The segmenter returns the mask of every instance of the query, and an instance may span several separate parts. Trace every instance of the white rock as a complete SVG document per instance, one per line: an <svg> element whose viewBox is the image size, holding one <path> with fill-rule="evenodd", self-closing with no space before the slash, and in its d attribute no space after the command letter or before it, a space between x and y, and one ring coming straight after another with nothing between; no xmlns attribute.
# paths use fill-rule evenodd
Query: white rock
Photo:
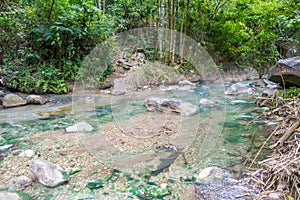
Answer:
<svg viewBox="0 0 300 200"><path fill-rule="evenodd" d="M29 168L32 174L37 178L40 183L48 187L54 187L67 181L64 177L63 175L64 171L61 167L50 162L42 159L36 159L32 161L31 162Z"/></svg>
<svg viewBox="0 0 300 200"><path fill-rule="evenodd" d="M164 92L169 91L175 90L180 88L179 87L178 85L164 86L166 85L161 85L160 84L159 89Z"/></svg>
<svg viewBox="0 0 300 200"><path fill-rule="evenodd" d="M217 177L222 178L224 174L223 170L219 168L215 167L209 167L204 169L203 169L200 173L197 178L198 181L205 181L209 180L209 178L213 177Z"/></svg>
<svg viewBox="0 0 300 200"><path fill-rule="evenodd" d="M9 145L0 146L0 154L2 152L6 152L7 151L13 147L13 144L7 144Z"/></svg>
<svg viewBox="0 0 300 200"><path fill-rule="evenodd" d="M253 88L249 88L249 87L237 84L234 84L232 85L228 88L226 89L225 94L226 95L233 95L246 94L251 95L255 93L254 89Z"/></svg>
<svg viewBox="0 0 300 200"><path fill-rule="evenodd" d="M17 177L15 181L17 185L18 184L21 186L27 186L31 184L32 184L32 180L26 176L22 175L18 177Z"/></svg>
<svg viewBox="0 0 300 200"><path fill-rule="evenodd" d="M66 132L68 133L75 132L90 132L94 130L92 126L86 122L80 122L72 126L66 128Z"/></svg>
<svg viewBox="0 0 300 200"><path fill-rule="evenodd" d="M196 84L191 82L187 80L182 80L181 82L180 80L178 84L180 87L188 85L189 86L196 86Z"/></svg>
<svg viewBox="0 0 300 200"><path fill-rule="evenodd" d="M209 100L205 98L202 99L200 99L199 103L204 105L213 104L216 102Z"/></svg>
<svg viewBox="0 0 300 200"><path fill-rule="evenodd" d="M21 157L29 157L29 158L34 156L35 154L36 153L32 150L26 150L22 152L18 155Z"/></svg>
<svg viewBox="0 0 300 200"><path fill-rule="evenodd" d="M198 111L198 107L188 102L181 100L180 100L173 98L167 98L149 97L151 98L147 98L144 102L144 104L148 111L157 111L167 113L173 113L171 112L177 113L181 113L182 116L189 116L197 113Z"/></svg>
<svg viewBox="0 0 300 200"><path fill-rule="evenodd" d="M0 192L0 199L3 200L22 200L20 196L18 194L9 192Z"/></svg>
<svg viewBox="0 0 300 200"><path fill-rule="evenodd" d="M275 193L270 193L268 196L270 200L278 200L282 199L281 196L282 198L282 194L279 192L273 192Z"/></svg>

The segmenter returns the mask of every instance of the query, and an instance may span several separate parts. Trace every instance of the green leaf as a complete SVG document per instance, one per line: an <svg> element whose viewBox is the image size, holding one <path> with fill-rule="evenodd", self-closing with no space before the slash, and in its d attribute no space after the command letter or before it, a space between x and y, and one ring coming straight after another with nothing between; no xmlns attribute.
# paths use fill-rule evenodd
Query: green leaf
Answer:
<svg viewBox="0 0 300 200"><path fill-rule="evenodd" d="M150 173L146 172L141 172L143 173L139 173L138 176L142 178L149 178L151 176Z"/></svg>
<svg viewBox="0 0 300 200"><path fill-rule="evenodd" d="M98 181L93 181L95 182L89 182L87 185L88 188L91 189L98 189L103 187L103 186L102 182Z"/></svg>
<svg viewBox="0 0 300 200"><path fill-rule="evenodd" d="M72 175L81 171L82 171L82 168L80 167L75 167L70 170L69 175Z"/></svg>

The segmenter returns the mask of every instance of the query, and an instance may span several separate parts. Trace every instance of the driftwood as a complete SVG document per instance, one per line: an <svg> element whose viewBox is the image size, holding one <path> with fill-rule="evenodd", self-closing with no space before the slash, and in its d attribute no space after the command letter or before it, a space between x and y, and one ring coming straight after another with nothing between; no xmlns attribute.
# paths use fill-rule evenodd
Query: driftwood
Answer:
<svg viewBox="0 0 300 200"><path fill-rule="evenodd" d="M271 146L270 147L270 148L274 148L278 146L278 144L281 148L283 146L287 139L289 139L289 138L300 125L300 121L296 121L287 131L278 141L278 142Z"/></svg>

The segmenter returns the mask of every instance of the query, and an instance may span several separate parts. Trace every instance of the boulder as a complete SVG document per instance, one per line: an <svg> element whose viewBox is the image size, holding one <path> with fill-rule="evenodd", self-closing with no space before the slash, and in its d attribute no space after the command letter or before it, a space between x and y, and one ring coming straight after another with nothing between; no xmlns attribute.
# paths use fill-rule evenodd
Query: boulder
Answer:
<svg viewBox="0 0 300 200"><path fill-rule="evenodd" d="M118 78L114 80L114 84L113 84L114 86L112 92L113 95L122 95L129 91L133 91L137 89L136 85L134 84L130 84L127 79L128 78Z"/></svg>
<svg viewBox="0 0 300 200"><path fill-rule="evenodd" d="M234 84L232 85L228 88L226 89L225 94L226 95L240 95L242 94L251 95L255 93L254 89L243 85L238 84Z"/></svg>
<svg viewBox="0 0 300 200"><path fill-rule="evenodd" d="M260 77L260 76L257 70L251 67L244 69L237 69L228 71L221 74L221 78L215 81L216 83L229 82L237 82L249 80L259 79Z"/></svg>
<svg viewBox="0 0 300 200"><path fill-rule="evenodd" d="M27 104L27 101L22 98L19 96L15 94L7 94L3 97L2 102L4 108L9 108L13 107L22 106Z"/></svg>
<svg viewBox="0 0 300 200"><path fill-rule="evenodd" d="M68 133L77 132L90 132L94 130L92 126L86 122L78 122L78 123L72 126L66 128L66 132Z"/></svg>
<svg viewBox="0 0 300 200"><path fill-rule="evenodd" d="M223 178L224 174L223 170L219 168L215 167L209 167L204 169L200 172L200 173L197 178L197 181L202 181L207 182L205 181L210 181L215 178Z"/></svg>
<svg viewBox="0 0 300 200"><path fill-rule="evenodd" d="M49 102L49 100L45 98L38 95L30 95L26 97L27 103L30 104L36 104L43 105Z"/></svg>
<svg viewBox="0 0 300 200"><path fill-rule="evenodd" d="M198 111L198 107L188 102L181 100L180 100L173 98L166 98L150 97L144 101L144 105L147 109L149 112L156 111L167 113L173 113L171 112L180 113L184 116L189 116L197 113Z"/></svg>
<svg viewBox="0 0 300 200"><path fill-rule="evenodd" d="M0 199L3 200L22 200L22 199L18 194L9 192L0 192Z"/></svg>
<svg viewBox="0 0 300 200"><path fill-rule="evenodd" d="M32 161L31 162L29 168L31 172L40 183L48 187L54 187L63 183L67 181L63 174L65 173L63 169L57 165L54 164L48 161L41 159L36 159Z"/></svg>
<svg viewBox="0 0 300 200"><path fill-rule="evenodd" d="M269 71L265 76L265 78L270 79L268 80L281 84L279 85L291 86L295 86L300 87L300 56L296 56L298 57L293 57L279 60Z"/></svg>

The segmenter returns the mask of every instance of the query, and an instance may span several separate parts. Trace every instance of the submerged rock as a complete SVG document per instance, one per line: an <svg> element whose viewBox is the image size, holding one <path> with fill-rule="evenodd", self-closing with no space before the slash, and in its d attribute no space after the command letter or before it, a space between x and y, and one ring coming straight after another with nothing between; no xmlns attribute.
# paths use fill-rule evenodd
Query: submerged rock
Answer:
<svg viewBox="0 0 300 200"><path fill-rule="evenodd" d="M66 128L66 132L68 133L75 132L90 132L94 130L92 126L86 122L78 122L78 123L72 126Z"/></svg>
<svg viewBox="0 0 300 200"><path fill-rule="evenodd" d="M9 192L0 192L0 199L3 200L22 200L22 199L18 194Z"/></svg>
<svg viewBox="0 0 300 200"><path fill-rule="evenodd" d="M40 183L48 187L54 187L63 183L67 181L63 175L64 171L61 167L50 162L42 159L37 159L32 161L31 162L29 168L32 174L37 178Z"/></svg>
<svg viewBox="0 0 300 200"><path fill-rule="evenodd" d="M36 104L43 105L49 102L49 100L45 98L38 95L30 95L26 97L27 103L30 104Z"/></svg>
<svg viewBox="0 0 300 200"><path fill-rule="evenodd" d="M271 81L278 83L282 85L291 86L295 86L300 87L300 56L296 56L298 57L295 57L284 59L279 60L269 71L265 76L265 77Z"/></svg>
<svg viewBox="0 0 300 200"><path fill-rule="evenodd" d="M2 102L4 108L9 108L13 107L22 106L27 104L27 101L22 98L19 96L15 94L7 94L3 97Z"/></svg>
<svg viewBox="0 0 300 200"><path fill-rule="evenodd" d="M198 111L198 107L190 103L185 101L172 98L166 98L150 97L144 101L144 105L147 109L147 110L151 112L153 111L157 111L166 113L170 113L174 112L176 113L180 113L184 116L189 116L197 113Z"/></svg>

